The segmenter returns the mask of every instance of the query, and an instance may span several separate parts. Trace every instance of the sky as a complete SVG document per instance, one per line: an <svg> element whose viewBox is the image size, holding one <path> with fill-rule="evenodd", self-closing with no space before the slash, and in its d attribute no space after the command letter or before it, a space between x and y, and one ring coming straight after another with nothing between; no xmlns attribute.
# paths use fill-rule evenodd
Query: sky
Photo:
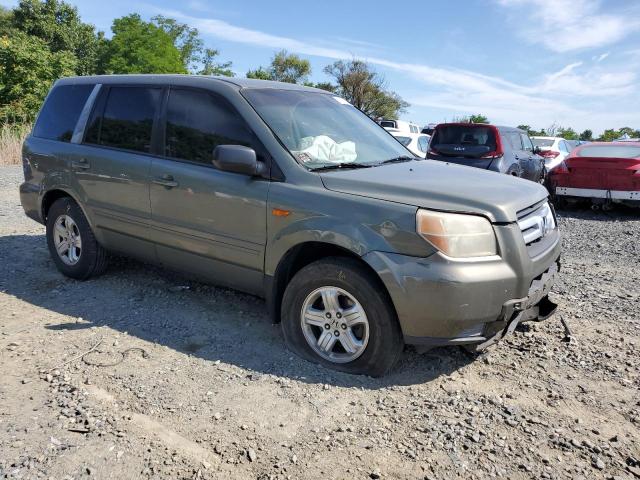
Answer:
<svg viewBox="0 0 640 480"><path fill-rule="evenodd" d="M206 0L164 0L140 2L133 0L66 0L77 7L83 20L93 24L109 36L113 19L135 11L147 19L160 13L198 28L207 45L220 50L220 60L231 60L237 76L244 76L249 69L268 65L275 51L283 48L310 60L312 68L311 81L328 81L322 68L338 59L365 59L386 79L388 86L411 105L400 117L422 125L477 113L486 115L492 123L513 126L526 124L538 129L555 124L581 131L588 128L598 134L606 128L634 127L640 130L640 2L633 0L463 0L455 1L405 0L401 3L352 0L296 1ZM0 4L13 7L18 0L0 0Z"/></svg>

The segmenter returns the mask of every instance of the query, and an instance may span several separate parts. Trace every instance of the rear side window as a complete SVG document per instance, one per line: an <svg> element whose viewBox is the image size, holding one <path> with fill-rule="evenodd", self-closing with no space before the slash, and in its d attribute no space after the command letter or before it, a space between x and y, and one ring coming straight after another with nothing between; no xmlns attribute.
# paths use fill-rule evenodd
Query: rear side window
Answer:
<svg viewBox="0 0 640 480"><path fill-rule="evenodd" d="M44 105L39 115L33 130L33 136L43 138L67 142L71 140L77 121L92 90L95 85L88 84L86 85L65 85L55 87L48 96Z"/></svg>
<svg viewBox="0 0 640 480"><path fill-rule="evenodd" d="M418 142L419 147L420 151L425 152L427 152L428 148L428 145L429 141L427 137L419 137Z"/></svg>
<svg viewBox="0 0 640 480"><path fill-rule="evenodd" d="M583 157L612 158L640 158L640 145L637 146L633 145L614 145L598 146L594 145L584 147L578 152L577 156Z"/></svg>
<svg viewBox="0 0 640 480"><path fill-rule="evenodd" d="M244 121L227 101L208 92L192 90L172 89L169 98L166 115L166 141L165 154L170 157L208 164L213 160L212 152L216 146L229 144L251 146L255 148L252 134Z"/></svg>
<svg viewBox="0 0 640 480"><path fill-rule="evenodd" d="M396 122L394 121L381 121L380 124L382 127L387 128L396 128Z"/></svg>
<svg viewBox="0 0 640 480"><path fill-rule="evenodd" d="M110 87L107 93L98 102L90 119L85 142L117 148L147 153L151 152L152 129L161 94L161 88L137 87Z"/></svg>
<svg viewBox="0 0 640 480"><path fill-rule="evenodd" d="M508 140L508 141L512 148L512 149L517 150L521 150L523 149L522 140L519 133L515 132L507 132L502 135Z"/></svg>
<svg viewBox="0 0 640 480"><path fill-rule="evenodd" d="M533 145L530 138L527 134L521 133L520 135L524 151L533 151Z"/></svg>

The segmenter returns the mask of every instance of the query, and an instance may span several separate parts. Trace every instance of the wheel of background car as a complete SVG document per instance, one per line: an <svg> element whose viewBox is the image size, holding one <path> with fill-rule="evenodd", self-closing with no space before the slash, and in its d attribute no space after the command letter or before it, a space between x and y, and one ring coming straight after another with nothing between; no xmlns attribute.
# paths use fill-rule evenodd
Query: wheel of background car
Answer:
<svg viewBox="0 0 640 480"><path fill-rule="evenodd" d="M78 204L70 198L66 197L56 200L50 208L47 215L46 228L47 244L54 263L60 272L69 277L81 280L101 274L107 266L107 252L98 243L84 214Z"/></svg>
<svg viewBox="0 0 640 480"><path fill-rule="evenodd" d="M512 166L507 170L506 174L509 175L520 177L522 176L522 172L516 166Z"/></svg>
<svg viewBox="0 0 640 480"><path fill-rule="evenodd" d="M355 374L364 374L372 376L381 376L391 369L399 357L403 346L402 336L394 309L385 289L376 277L356 261L348 258L332 257L315 262L301 269L293 278L287 287L282 302L282 329L287 346L298 355L310 361L324 365L330 368Z"/></svg>

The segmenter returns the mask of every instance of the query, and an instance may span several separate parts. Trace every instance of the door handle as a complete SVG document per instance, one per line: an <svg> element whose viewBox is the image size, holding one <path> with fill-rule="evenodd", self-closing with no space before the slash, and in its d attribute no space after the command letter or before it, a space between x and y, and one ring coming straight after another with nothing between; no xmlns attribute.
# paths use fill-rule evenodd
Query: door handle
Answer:
<svg viewBox="0 0 640 480"><path fill-rule="evenodd" d="M72 161L71 164L72 168L77 169L87 169L91 168L89 163L86 159L82 159L77 161Z"/></svg>
<svg viewBox="0 0 640 480"><path fill-rule="evenodd" d="M176 187L180 184L178 182L174 180L173 176L166 174L161 177L153 180L153 183L163 186L169 189L172 188Z"/></svg>

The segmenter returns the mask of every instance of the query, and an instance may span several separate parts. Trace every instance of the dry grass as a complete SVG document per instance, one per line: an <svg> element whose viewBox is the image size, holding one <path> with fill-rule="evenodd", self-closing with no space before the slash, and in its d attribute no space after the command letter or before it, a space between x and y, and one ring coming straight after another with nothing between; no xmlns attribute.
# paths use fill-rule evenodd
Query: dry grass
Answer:
<svg viewBox="0 0 640 480"><path fill-rule="evenodd" d="M21 150L24 139L31 129L31 125L17 124L6 124L0 125L0 165L16 165L21 163Z"/></svg>

